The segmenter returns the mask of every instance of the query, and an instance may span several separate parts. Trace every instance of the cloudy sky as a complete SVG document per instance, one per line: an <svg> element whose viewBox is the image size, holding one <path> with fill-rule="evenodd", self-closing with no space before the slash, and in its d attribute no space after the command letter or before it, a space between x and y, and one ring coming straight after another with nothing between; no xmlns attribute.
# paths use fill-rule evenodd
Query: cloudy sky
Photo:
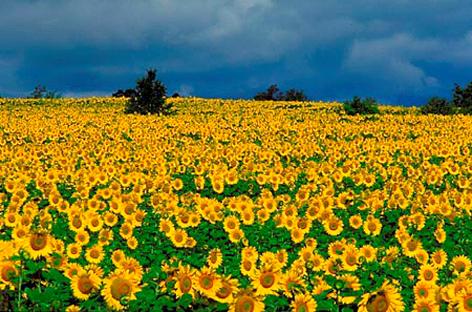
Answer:
<svg viewBox="0 0 472 312"><path fill-rule="evenodd" d="M68 96L108 95L120 88L134 87L135 82L150 66L158 69L158 77L168 86L168 92L207 97L248 98L275 82L283 89L293 87L303 89L312 99L343 100L354 95L372 96L386 103L419 105L432 95L449 96L455 83L465 84L472 80L472 24L470 20L472 1L453 0L232 0L0 0L0 96L25 96L39 83Z"/></svg>

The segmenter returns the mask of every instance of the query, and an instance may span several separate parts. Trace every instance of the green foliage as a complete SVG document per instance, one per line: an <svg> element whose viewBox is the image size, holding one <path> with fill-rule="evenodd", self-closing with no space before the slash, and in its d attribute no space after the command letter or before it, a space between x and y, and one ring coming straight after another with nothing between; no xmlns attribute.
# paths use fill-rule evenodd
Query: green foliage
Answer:
<svg viewBox="0 0 472 312"><path fill-rule="evenodd" d="M459 113L461 113L472 114L472 82L469 82L468 86L467 87L463 89L458 85L456 83L455 88L453 94L453 105L457 108Z"/></svg>
<svg viewBox="0 0 472 312"><path fill-rule="evenodd" d="M420 110L422 114L432 114L449 115L454 113L454 108L448 100L443 98L437 97L432 97L428 102L426 105L422 106Z"/></svg>
<svg viewBox="0 0 472 312"><path fill-rule="evenodd" d="M256 94L254 97L255 100L262 101L307 101L308 99L306 95L304 94L303 90L299 90L292 88L288 90L284 93L280 90L276 84L274 84L269 86L267 90Z"/></svg>
<svg viewBox="0 0 472 312"><path fill-rule="evenodd" d="M377 114L379 113L379 109L375 99L371 98L367 98L363 99L357 96L354 96L352 100L348 100L343 103L343 107L347 115L356 115Z"/></svg>
<svg viewBox="0 0 472 312"><path fill-rule="evenodd" d="M29 98L38 99L56 99L61 97L61 95L56 91L46 90L48 89L44 86L39 84L40 85L37 85L31 93L30 92Z"/></svg>
<svg viewBox="0 0 472 312"><path fill-rule="evenodd" d="M146 76L138 80L137 83L134 94L132 94L126 106L125 113L151 114L166 115L170 114L172 105L166 102L166 88L161 81L156 79L157 74L155 69L149 69Z"/></svg>

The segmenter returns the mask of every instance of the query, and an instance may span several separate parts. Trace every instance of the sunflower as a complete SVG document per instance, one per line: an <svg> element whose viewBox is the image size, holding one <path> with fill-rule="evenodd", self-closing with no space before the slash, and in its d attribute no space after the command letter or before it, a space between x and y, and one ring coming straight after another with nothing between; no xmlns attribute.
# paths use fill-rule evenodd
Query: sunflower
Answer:
<svg viewBox="0 0 472 312"><path fill-rule="evenodd" d="M436 297L435 290L436 292L438 287L434 284L425 281L419 280L416 284L413 289L416 301L417 300L425 300L430 301L435 299Z"/></svg>
<svg viewBox="0 0 472 312"><path fill-rule="evenodd" d="M281 281L281 288L283 292L286 297L291 298L294 296L294 293L301 289L305 289L306 285L304 281L295 271L290 270L283 274Z"/></svg>
<svg viewBox="0 0 472 312"><path fill-rule="evenodd" d="M240 269L241 274L243 275L250 276L255 272L256 268L256 263L257 259L255 260L253 260L249 258L244 258L244 256L241 260Z"/></svg>
<svg viewBox="0 0 472 312"><path fill-rule="evenodd" d="M291 238L292 242L296 244L301 243L304 239L304 231L299 228L297 227L299 226L295 226L290 230L291 236Z"/></svg>
<svg viewBox="0 0 472 312"><path fill-rule="evenodd" d="M207 259L207 263L209 267L213 269L217 269L221 264L223 259L221 251L219 248L215 248L210 251L208 256Z"/></svg>
<svg viewBox="0 0 472 312"><path fill-rule="evenodd" d="M104 254L103 248L99 245L94 245L86 251L85 257L88 262L91 263L97 264L101 262L103 259L105 255Z"/></svg>
<svg viewBox="0 0 472 312"><path fill-rule="evenodd" d="M67 246L67 256L71 259L76 259L80 257L81 255L82 250L82 246L80 244L74 243L72 243Z"/></svg>
<svg viewBox="0 0 472 312"><path fill-rule="evenodd" d="M231 312L260 312L264 311L265 306L262 299L258 296L255 295L252 291L248 290L242 290L236 295L234 300L231 304L228 311Z"/></svg>
<svg viewBox="0 0 472 312"><path fill-rule="evenodd" d="M418 251L423 249L421 241L415 239L411 237L411 238L408 239L402 244L403 252L407 257L415 257L415 256Z"/></svg>
<svg viewBox="0 0 472 312"><path fill-rule="evenodd" d="M174 293L177 298L179 298L188 293L190 295L193 297L195 296L195 286L193 280L196 274L196 270L191 268L187 265L183 265L179 263L176 273L173 278L176 282L174 288Z"/></svg>
<svg viewBox="0 0 472 312"><path fill-rule="evenodd" d="M198 270L194 276L193 283L196 290L201 294L209 298L214 297L217 291L221 288L222 284L217 275L211 268L207 267L203 267L199 272Z"/></svg>
<svg viewBox="0 0 472 312"><path fill-rule="evenodd" d="M32 259L37 259L40 257L44 257L49 255L53 251L51 243L52 239L50 235L46 233L42 233L36 232L38 233L30 233L25 244L26 249Z"/></svg>
<svg viewBox="0 0 472 312"><path fill-rule="evenodd" d="M349 218L349 223L351 227L355 229L359 229L363 225L363 221L361 216L357 214L358 215L354 215Z"/></svg>
<svg viewBox="0 0 472 312"><path fill-rule="evenodd" d="M113 227L118 221L118 217L113 212L109 211L105 213L103 218L104 220L105 225L106 225L109 227Z"/></svg>
<svg viewBox="0 0 472 312"><path fill-rule="evenodd" d="M174 230L170 236L170 239L175 247L182 248L180 247L185 247L186 242L188 237L188 235L186 231L182 229L176 229L175 232Z"/></svg>
<svg viewBox="0 0 472 312"><path fill-rule="evenodd" d="M376 260L377 254L377 249L370 245L365 245L360 248L360 255L364 257L366 262L372 262Z"/></svg>
<svg viewBox="0 0 472 312"><path fill-rule="evenodd" d="M335 236L339 235L343 230L344 225L342 220L333 215L328 219L323 222L323 224L324 228L328 235Z"/></svg>
<svg viewBox="0 0 472 312"><path fill-rule="evenodd" d="M346 248L341 258L342 262L342 266L344 270L350 271L354 271L357 269L359 260L359 254L358 250L354 247L355 248L349 247L351 248Z"/></svg>
<svg viewBox="0 0 472 312"><path fill-rule="evenodd" d="M82 246L87 245L90 240L90 236L88 232L85 230L81 229L76 232L75 238L75 242L76 242Z"/></svg>
<svg viewBox="0 0 472 312"><path fill-rule="evenodd" d="M1 262L0 263L0 289L2 289L2 284L6 285L11 288L14 288L15 283L14 282L15 277L18 276L18 271L14 262L12 261L3 261Z"/></svg>
<svg viewBox="0 0 472 312"><path fill-rule="evenodd" d="M121 225L119 232L120 236L124 239L127 239L133 236L133 230L134 228L131 222L127 221Z"/></svg>
<svg viewBox="0 0 472 312"><path fill-rule="evenodd" d="M123 251L119 249L112 252L111 259L113 263L116 267L121 267L121 263L125 260L126 257Z"/></svg>
<svg viewBox="0 0 472 312"><path fill-rule="evenodd" d="M221 279L221 286L216 292L213 298L216 301L221 303L225 303L229 304L234 301L234 294L238 291L239 283L237 279L234 279L230 277L225 277Z"/></svg>
<svg viewBox="0 0 472 312"><path fill-rule="evenodd" d="M126 271L128 273L134 276L136 279L141 280L143 275L143 269L139 261L131 257L125 257L119 264L117 267L120 270Z"/></svg>
<svg viewBox="0 0 472 312"><path fill-rule="evenodd" d="M385 281L381 287L381 288L371 293L364 294L361 299L358 305L359 309L357 310L360 312L370 312L374 311L391 312L397 312L404 311L404 304L401 296L397 288L389 283L388 281Z"/></svg>
<svg viewBox="0 0 472 312"><path fill-rule="evenodd" d="M438 277L437 271L432 265L428 264L425 264L420 266L419 275L419 279L429 283L434 283L437 281Z"/></svg>
<svg viewBox="0 0 472 312"><path fill-rule="evenodd" d="M101 283L100 278L95 274L91 271L87 272L85 271L79 271L76 275L72 276L71 282L71 286L74 297L81 300L87 300L92 292L98 289Z"/></svg>
<svg viewBox="0 0 472 312"><path fill-rule="evenodd" d="M297 312L312 312L316 311L317 306L316 302L313 298L309 293L304 293L306 294L297 294L291 304L292 310L292 311Z"/></svg>
<svg viewBox="0 0 472 312"><path fill-rule="evenodd" d="M97 232L101 230L103 226L104 223L103 220L100 215L94 215L90 217L89 218L87 224L87 225L91 232Z"/></svg>
<svg viewBox="0 0 472 312"><path fill-rule="evenodd" d="M447 254L444 250L440 249L437 250L431 254L431 263L435 268L440 269L444 267L447 261Z"/></svg>
<svg viewBox="0 0 472 312"><path fill-rule="evenodd" d="M470 288L469 291L465 292L463 292L458 296L457 301L457 305L459 309L459 311L472 311L472 291Z"/></svg>
<svg viewBox="0 0 472 312"><path fill-rule="evenodd" d="M262 268L264 269L255 270L250 276L252 280L252 285L255 290L256 295L259 296L276 295L277 291L281 289L282 276L280 272L275 272L270 268Z"/></svg>
<svg viewBox="0 0 472 312"><path fill-rule="evenodd" d="M75 276L79 274L79 273L86 272L82 266L76 263L68 263L66 267L64 273L64 274L67 278L71 279Z"/></svg>
<svg viewBox="0 0 472 312"><path fill-rule="evenodd" d="M240 228L233 230L229 232L229 240L233 243L237 243L244 237L244 233Z"/></svg>
<svg viewBox="0 0 472 312"><path fill-rule="evenodd" d="M463 255L459 255L461 256L455 256L455 257L451 259L451 265L453 269L454 273L458 275L465 274L471 269L471 260L467 257Z"/></svg>
<svg viewBox="0 0 472 312"><path fill-rule="evenodd" d="M374 217L369 215L367 218L367 219L363 224L363 229L365 234L375 236L379 235L381 231L382 227L380 220Z"/></svg>
<svg viewBox="0 0 472 312"><path fill-rule="evenodd" d="M440 310L439 305L427 300L418 300L420 301L416 301L413 307L415 309L412 311L417 312L439 312Z"/></svg>
<svg viewBox="0 0 472 312"><path fill-rule="evenodd" d="M141 291L141 287L139 285L139 280L133 276L126 272L122 271L118 272L111 273L104 281L104 287L101 292L102 296L103 296L108 307L117 310L122 310L126 307L122 305L123 299L125 299L128 301L137 299L136 298L135 294Z"/></svg>

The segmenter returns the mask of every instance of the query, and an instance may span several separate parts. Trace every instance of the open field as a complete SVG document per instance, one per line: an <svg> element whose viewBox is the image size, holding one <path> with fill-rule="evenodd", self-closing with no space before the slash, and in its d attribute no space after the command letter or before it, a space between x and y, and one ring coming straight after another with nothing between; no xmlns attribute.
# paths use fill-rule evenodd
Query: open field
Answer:
<svg viewBox="0 0 472 312"><path fill-rule="evenodd" d="M25 100L0 100L0 310L84 310L231 311L472 311L472 305L472 116L418 116L416 109L381 107L382 115L346 117L337 103L264 102L196 99L173 99L178 113L167 117L123 115L124 100L91 98L43 101Z"/></svg>

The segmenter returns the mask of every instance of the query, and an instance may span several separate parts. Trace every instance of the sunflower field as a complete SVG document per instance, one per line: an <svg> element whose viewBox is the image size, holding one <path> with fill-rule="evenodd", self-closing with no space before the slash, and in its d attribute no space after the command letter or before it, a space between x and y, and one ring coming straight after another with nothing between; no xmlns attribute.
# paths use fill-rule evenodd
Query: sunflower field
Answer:
<svg viewBox="0 0 472 312"><path fill-rule="evenodd" d="M87 98L46 100L0 99L0 311L103 311L118 310L141 311L383 311L472 311L472 116L455 115L451 116L420 115L415 108L381 107L381 114L373 116L346 116L339 103L298 102L267 102L186 98L171 99L178 112L170 116L125 115L123 111L125 100L119 98Z"/></svg>

